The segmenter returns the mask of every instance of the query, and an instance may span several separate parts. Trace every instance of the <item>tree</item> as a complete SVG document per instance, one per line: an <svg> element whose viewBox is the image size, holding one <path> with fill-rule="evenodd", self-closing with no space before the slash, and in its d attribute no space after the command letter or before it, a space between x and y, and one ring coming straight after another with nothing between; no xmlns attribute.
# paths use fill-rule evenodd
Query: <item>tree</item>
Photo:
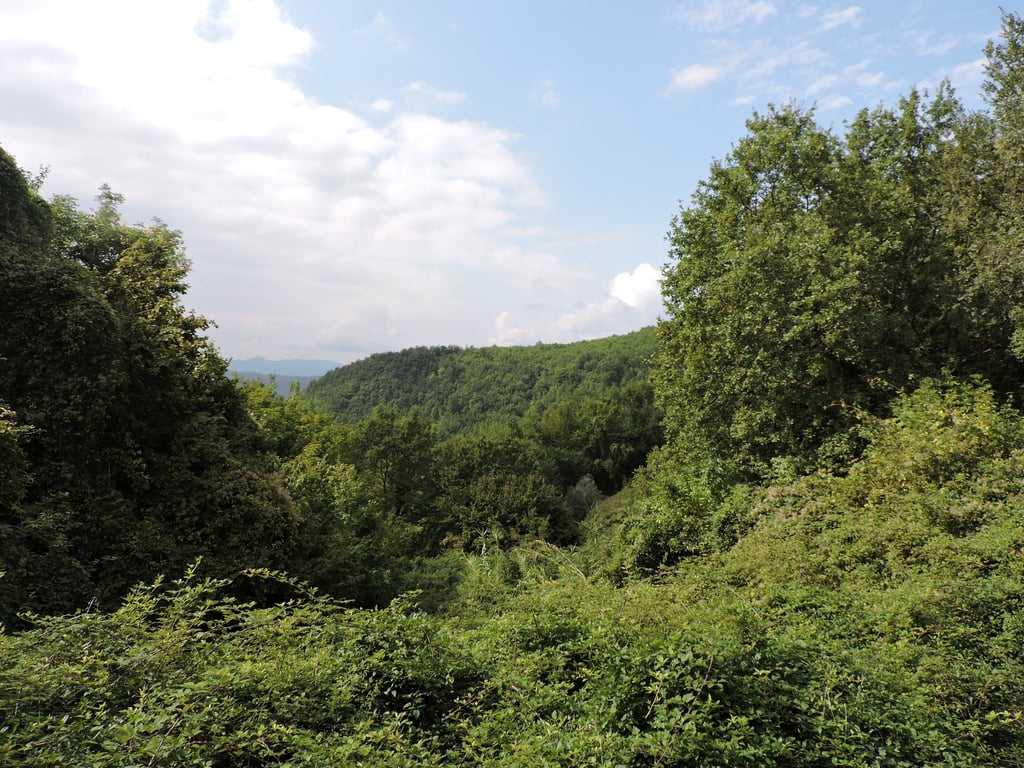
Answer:
<svg viewBox="0 0 1024 768"><path fill-rule="evenodd" d="M388 406L377 406L367 419L356 425L346 448L347 460L370 478L383 507L410 522L419 523L429 516L433 494L433 478L432 453L435 444L434 425L415 407L404 416L399 416L396 410Z"/></svg>
<svg viewBox="0 0 1024 768"><path fill-rule="evenodd" d="M25 459L24 486L2 511L7 598L0 608L0 620L9 621L18 610L67 611L93 601L106 606L138 581L180 570L200 555L209 571L228 572L245 566L274 564L275 549L295 527L294 509L269 468L267 450L235 387L226 377L226 364L205 336L207 321L181 306L188 266L180 235L158 221L148 226L127 226L116 210L120 197L103 188L96 213L83 213L66 197L48 205L39 199L8 156L0 154L0 197L10 217L0 230L0 399L17 414L17 449Z"/></svg>
<svg viewBox="0 0 1024 768"><path fill-rule="evenodd" d="M975 275L976 293L991 296L999 303L1011 306L1010 319L1012 324L1013 350L1018 359L1024 359L1024 264L1020 257L1024 244L1024 20L1019 15L1004 13L1002 19L1002 33L999 41L990 41L986 48L986 79L981 88L991 107L996 161L975 169L975 185L982 188L990 212L994 206L995 215L989 229L991 237L977 246L979 268Z"/></svg>
<svg viewBox="0 0 1024 768"><path fill-rule="evenodd" d="M576 530L555 463L536 440L524 433L518 422L479 428L473 433L450 438L438 447L435 460L440 480L437 528L447 545L457 548L478 549L482 546L508 546L529 538L545 538L561 544L574 540Z"/></svg>
<svg viewBox="0 0 1024 768"><path fill-rule="evenodd" d="M766 477L773 460L786 456L806 469L843 445L860 412L883 413L894 394L946 369L957 375L986 374L1004 392L1019 386L1021 367L1010 352L1015 288L992 292L994 271L981 258L992 246L981 226L993 219L986 209L989 192L962 182L972 169L987 167L983 122L966 114L946 84L930 103L914 91L894 109L862 110L841 140L814 124L812 112L790 105L750 119L749 132L699 187L691 203L673 221L669 236L674 264L667 269L663 286L668 317L660 324L656 382L673 445L693 465L730 461L732 479ZM964 216L964 208L986 215Z"/></svg>
<svg viewBox="0 0 1024 768"><path fill-rule="evenodd" d="M843 398L833 385L843 359L832 359L823 343L834 328L822 328L814 310L825 303L833 275L852 272L829 259L831 233L823 207L838 191L841 153L838 141L814 123L812 114L791 105L748 120L749 133L723 162L716 162L693 196L692 205L675 216L668 236L675 264L666 270L662 288L668 317L659 326L655 381L669 434L690 460L701 461L710 456L738 456L739 472L759 472L771 454L805 452L822 419L832 416ZM851 300L841 305L852 312Z"/></svg>

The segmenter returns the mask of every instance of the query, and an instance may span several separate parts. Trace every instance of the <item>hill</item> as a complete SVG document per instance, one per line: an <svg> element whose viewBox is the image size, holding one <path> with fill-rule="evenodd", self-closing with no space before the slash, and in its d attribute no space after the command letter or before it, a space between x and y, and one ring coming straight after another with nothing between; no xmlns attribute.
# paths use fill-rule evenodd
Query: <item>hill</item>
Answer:
<svg viewBox="0 0 1024 768"><path fill-rule="evenodd" d="M304 396L336 416L342 423L354 423L366 418L377 405L387 405L401 412L417 407L436 424L441 435L454 434L480 424L521 416L532 410L542 411L555 403L573 397L599 395L608 389L646 380L654 347L654 327L619 336L565 344L540 344L530 347L461 348L453 346L423 347L377 354L329 372L310 385Z"/></svg>

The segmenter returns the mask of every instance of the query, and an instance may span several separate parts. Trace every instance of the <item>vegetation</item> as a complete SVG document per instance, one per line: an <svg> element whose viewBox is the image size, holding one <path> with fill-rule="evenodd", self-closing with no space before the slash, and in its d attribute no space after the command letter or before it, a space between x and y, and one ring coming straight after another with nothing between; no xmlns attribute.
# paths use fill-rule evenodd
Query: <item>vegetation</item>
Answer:
<svg viewBox="0 0 1024 768"><path fill-rule="evenodd" d="M246 412L244 400L225 375L226 365L202 334L207 320L186 311L180 304L187 267L179 235L158 221L148 226L127 226L117 214L118 197L104 187L96 213L84 214L68 198L42 202L8 155L0 153L0 196L6 208L0 236L0 392L5 409L5 454L14 460L5 469L3 506L0 510L0 555L5 573L0 582L0 622L10 625L19 610L63 612L88 605L112 610L131 585L164 572L180 572L201 554L222 573L273 562L273 551L294 525L293 506L270 471L263 440Z"/></svg>
<svg viewBox="0 0 1024 768"><path fill-rule="evenodd" d="M6 155L0 155L0 526L0 605L8 633L0 636L0 761L9 766L504 765L712 766L1020 766L1024 756L1024 476L1021 96L1024 73L1024 19L1006 14L1001 39L987 47L989 112L967 113L947 87L858 115L842 137L819 128L811 112L790 104L761 114L674 221L653 382L629 381L441 430L427 409L381 404L347 424L259 384L232 384L196 318L179 307L184 267L178 237L162 225L126 227L108 189L89 215L60 198L45 203ZM651 388L665 414L665 444L646 455L660 423Z"/></svg>
<svg viewBox="0 0 1024 768"><path fill-rule="evenodd" d="M654 352L654 328L648 328L630 334L569 344L538 344L532 347L489 347L485 348L423 347L378 354L331 371L310 384L306 396L347 424L365 419L376 406L387 405L403 413L415 407L437 424L440 435L449 436L488 423L545 411L552 406L575 398L601 396L611 388L646 382L649 362Z"/></svg>

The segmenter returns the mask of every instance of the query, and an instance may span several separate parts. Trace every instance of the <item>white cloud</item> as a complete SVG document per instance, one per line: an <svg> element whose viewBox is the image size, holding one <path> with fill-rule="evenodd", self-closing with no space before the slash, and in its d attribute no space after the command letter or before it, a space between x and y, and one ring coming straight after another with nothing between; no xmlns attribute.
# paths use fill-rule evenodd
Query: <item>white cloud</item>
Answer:
<svg viewBox="0 0 1024 768"><path fill-rule="evenodd" d="M517 326L514 316L510 311L504 311L497 317L494 324L495 333L490 343L505 346L529 344L538 340L531 330Z"/></svg>
<svg viewBox="0 0 1024 768"><path fill-rule="evenodd" d="M977 91L984 79L985 71L986 59L982 57L969 62L965 62L954 67L949 73L950 80L959 91L970 89Z"/></svg>
<svg viewBox="0 0 1024 768"><path fill-rule="evenodd" d="M801 41L794 45L776 50L772 50L766 54L761 49L755 49L751 55L756 57L751 65L744 68L743 73L744 80L754 81L772 76L779 70L798 65L816 74L820 71L822 66L828 62L829 56L826 52L812 45L807 41Z"/></svg>
<svg viewBox="0 0 1024 768"><path fill-rule="evenodd" d="M560 99L557 90L557 84L555 80L551 78L544 78L537 87L530 95L530 102L538 106L548 109L552 109L557 108L560 104Z"/></svg>
<svg viewBox="0 0 1024 768"><path fill-rule="evenodd" d="M158 216L183 231L193 265L187 303L219 323L213 335L228 355L350 359L358 353L425 343L480 343L489 335L497 295L511 305L554 302L580 275L534 243L524 219L546 203L529 167L515 154L516 135L481 122L441 119L424 108L409 111L381 98L366 107L366 115L312 100L289 77L288 70L303 63L312 49L311 35L288 22L271 0L211 4L201 0L138 3L134 0L111 0L104 5L38 0L30 4L0 7L0 133L4 148L28 169L45 162L53 168L45 192L73 194L88 204L101 182L126 195L125 215L132 221ZM431 103L458 101L463 95L419 84L411 93Z"/></svg>
<svg viewBox="0 0 1024 768"><path fill-rule="evenodd" d="M354 30L353 34L360 37L373 38L382 41L395 51L402 51L407 47L407 43L403 36L399 33L390 18L385 13L378 11L370 22Z"/></svg>
<svg viewBox="0 0 1024 768"><path fill-rule="evenodd" d="M702 64L694 64L675 71L672 75L671 86L673 90L694 90L705 86L721 78L724 73L719 67Z"/></svg>
<svg viewBox="0 0 1024 768"><path fill-rule="evenodd" d="M830 30L848 24L855 23L859 18L863 9L858 6L851 6L842 10L834 11L824 14L822 18L821 27L824 30Z"/></svg>
<svg viewBox="0 0 1024 768"><path fill-rule="evenodd" d="M610 292L611 296L626 305L634 308L649 307L660 303L661 273L648 263L642 263L632 273L626 272L620 273L614 278Z"/></svg>
<svg viewBox="0 0 1024 768"><path fill-rule="evenodd" d="M838 109L849 105L853 102L848 96L836 94L838 95L832 95L824 99L820 102L820 106L825 110Z"/></svg>
<svg viewBox="0 0 1024 768"><path fill-rule="evenodd" d="M940 55L948 52L959 46L960 40L954 35L949 33L938 34L931 30L914 30L907 33L906 37L910 40L916 53L923 56Z"/></svg>
<svg viewBox="0 0 1024 768"><path fill-rule="evenodd" d="M885 79L885 74L882 72L864 72L856 75L856 81L857 85L866 88L873 88L879 86Z"/></svg>
<svg viewBox="0 0 1024 768"><path fill-rule="evenodd" d="M695 26L721 28L749 22L759 23L769 17L777 14L778 10L774 3L763 0L705 0L701 2L683 2L678 8L678 15L687 22Z"/></svg>
<svg viewBox="0 0 1024 768"><path fill-rule="evenodd" d="M464 101L466 97L463 93L455 91L449 91L433 88L420 81L409 83L404 89L405 93L417 96L421 96L440 104L452 104Z"/></svg>
<svg viewBox="0 0 1024 768"><path fill-rule="evenodd" d="M820 77L807 86L806 91L809 94L814 94L827 89L838 83L840 80L839 76L832 74L827 74Z"/></svg>
<svg viewBox="0 0 1024 768"><path fill-rule="evenodd" d="M493 322L494 334L489 341L495 344L530 344L542 339L551 342L566 342L581 339L599 338L628 332L656 323L662 306L660 290L660 272L650 264L642 263L631 272L623 272L604 284L604 295L596 300L578 301L573 309L567 312L555 306L539 306L502 311Z"/></svg>
<svg viewBox="0 0 1024 768"><path fill-rule="evenodd" d="M639 264L632 272L624 272L616 275L607 288L607 294L603 299L587 303L570 312L562 314L552 325L549 332L552 337L565 339L580 338L594 338L621 333L655 323L662 305L660 289L661 273L649 263Z"/></svg>

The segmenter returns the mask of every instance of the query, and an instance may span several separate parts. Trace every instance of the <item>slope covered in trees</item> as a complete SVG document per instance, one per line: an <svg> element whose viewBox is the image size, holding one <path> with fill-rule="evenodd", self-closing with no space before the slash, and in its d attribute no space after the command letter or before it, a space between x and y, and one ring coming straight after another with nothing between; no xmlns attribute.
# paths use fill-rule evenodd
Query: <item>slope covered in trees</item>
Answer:
<svg viewBox="0 0 1024 768"><path fill-rule="evenodd" d="M213 580L190 568L182 579L139 587L116 609L23 619L26 626L0 637L0 761L7 765L241 765L1006 766L1024 765L1024 462L1021 165L1024 21L1008 13L1001 38L986 49L990 112L967 113L945 86L933 99L912 93L895 108L864 111L840 137L818 127L811 112L790 105L759 116L674 222L654 385L667 414L667 439L623 493L588 509L578 547L567 546L576 517L557 484L573 474L590 425L571 403L442 439L423 411L379 407L357 423L340 425L299 398L281 399L258 384L199 399L217 414L221 464L181 467L170 442L142 441L162 420L103 439L102 430L121 426L116 401L74 399L85 390L1 380L0 442L4 564L15 563L15 598L31 601L24 565L98 546L80 531L113 510L171 515L178 507L152 506L145 482L120 488L108 473L84 474L82 446L112 457L128 435L156 488L175 480L187 501L218 466L236 467L252 486L233 486L243 509L267 487L277 489L294 521L276 554L302 581L260 568ZM8 173L0 256L9 281L39 305L46 323L34 327L27 303L5 320L3 355L16 364L24 350L8 338L39 339L36 364L61 350L85 372L126 358L117 345L73 356L79 324L128 331L145 312L119 319L116 283L54 247L46 216L63 215ZM232 563L237 553L200 537L196 547ZM165 320L179 334L185 317L172 300ZM38 271L57 289L31 291ZM206 508L233 526L234 509ZM121 338L152 344L142 327ZM115 265L136 250L106 250ZM105 206L78 225L99 225ZM183 411L194 435L196 411Z"/></svg>
<svg viewBox="0 0 1024 768"><path fill-rule="evenodd" d="M237 584L191 578L137 590L118 611L41 620L32 629L0 640L0 691L10 692L0 755L6 765L159 765L246 764L479 765L1018 766L1024 758L1024 665L1019 650L1024 639L1024 421L982 385L927 386L896 404L893 418L873 422L865 453L844 475L818 474L760 487L733 498L718 512L732 527L705 525L704 550L651 580L630 578L617 587L582 557L540 543L468 557L471 568L446 616L423 613L411 597L380 610L353 610L262 573L246 576L291 599L268 606L239 599Z"/></svg>
<svg viewBox="0 0 1024 768"><path fill-rule="evenodd" d="M224 573L258 563L272 565L273 551L294 525L292 505L269 470L269 457L239 393L225 375L226 365L202 334L208 323L180 305L187 268L179 235L158 221L148 226L127 226L117 213L118 197L104 188L95 213L83 213L66 197L46 204L29 185L11 158L0 150L0 402L4 415L5 466L0 511L0 621L11 623L17 610L65 611L88 604L112 609L132 583L179 570L203 554Z"/></svg>
<svg viewBox="0 0 1024 768"><path fill-rule="evenodd" d="M403 413L416 406L436 424L444 437L489 422L499 422L545 408L571 398L603 395L610 389L647 380L650 360L654 352L654 328L648 328L631 334L569 344L540 344L530 347L490 347L484 348L422 347L375 355L329 372L309 386L306 396L347 424L366 418L377 405L387 405Z"/></svg>

